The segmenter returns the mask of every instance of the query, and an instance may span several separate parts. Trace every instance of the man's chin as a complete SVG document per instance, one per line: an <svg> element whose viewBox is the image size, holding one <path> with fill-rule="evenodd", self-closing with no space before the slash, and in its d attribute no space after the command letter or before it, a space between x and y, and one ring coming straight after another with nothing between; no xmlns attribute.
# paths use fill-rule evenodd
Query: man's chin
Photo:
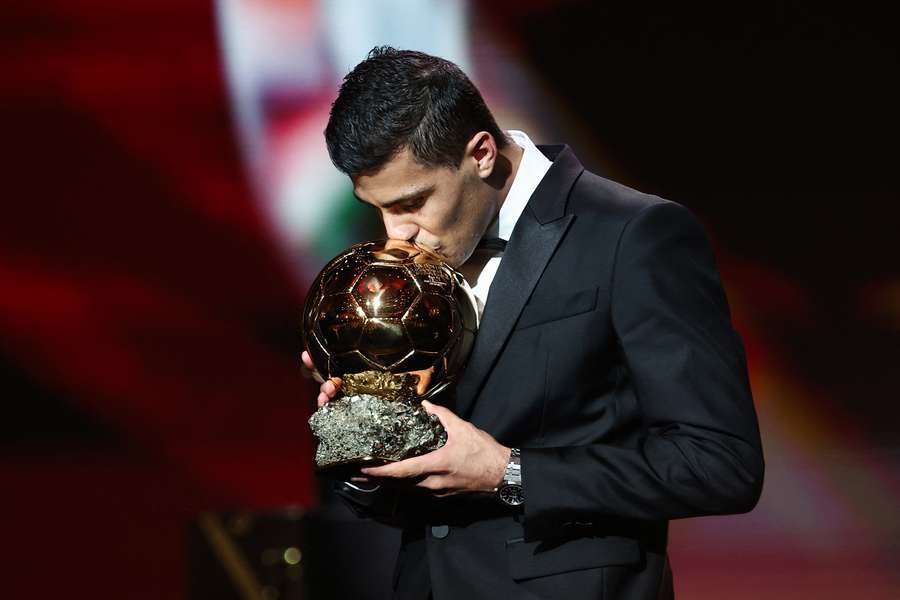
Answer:
<svg viewBox="0 0 900 600"><path fill-rule="evenodd" d="M456 256L450 256L446 254L442 253L437 253L446 263L455 269L459 269L467 260Z"/></svg>

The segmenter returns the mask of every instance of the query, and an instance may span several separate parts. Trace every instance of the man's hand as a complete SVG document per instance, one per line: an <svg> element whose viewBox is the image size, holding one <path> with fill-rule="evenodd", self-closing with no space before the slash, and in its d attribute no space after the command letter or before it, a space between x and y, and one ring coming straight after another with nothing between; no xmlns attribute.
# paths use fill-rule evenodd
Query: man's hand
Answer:
<svg viewBox="0 0 900 600"><path fill-rule="evenodd" d="M320 392L317 398L317 406L322 407L337 394L342 383L341 378L335 377L325 381L315 369L311 358L307 352L303 351L301 356L302 362L302 372L305 377L313 379L320 383ZM351 476L350 481L356 483L372 483L369 477Z"/></svg>
<svg viewBox="0 0 900 600"><path fill-rule="evenodd" d="M486 432L459 418L447 408L423 400L422 405L428 413L437 415L449 436L445 445L439 449L424 455L377 467L361 468L363 474L373 477L416 480L416 486L431 490L440 497L469 492L479 492L492 493L502 481L510 457L511 449L500 444Z"/></svg>
<svg viewBox="0 0 900 600"><path fill-rule="evenodd" d="M322 407L331 399L336 395L342 383L341 378L335 377L325 381L315 369L311 358L307 352L303 351L301 356L303 367L302 371L305 376L314 380L320 383L320 392L317 398L317 406Z"/></svg>
<svg viewBox="0 0 900 600"><path fill-rule="evenodd" d="M492 493L502 481L511 450L497 442L490 435L458 417L446 408L423 400L422 405L429 414L436 414L447 432L447 442L442 448L424 455L377 467L362 468L362 473L370 477L351 477L352 482L369 482L372 476L402 480L416 480L416 486L432 490L440 497L467 492L481 492ZM317 403L319 407L323 406L337 394L342 383L340 378L335 377L326 381L316 372L309 354L304 351L301 356L305 375L321 383Z"/></svg>

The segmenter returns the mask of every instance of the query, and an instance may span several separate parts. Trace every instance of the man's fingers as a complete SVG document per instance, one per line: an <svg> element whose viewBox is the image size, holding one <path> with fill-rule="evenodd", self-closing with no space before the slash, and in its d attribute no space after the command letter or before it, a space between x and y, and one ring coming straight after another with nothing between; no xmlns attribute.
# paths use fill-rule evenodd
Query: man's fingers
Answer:
<svg viewBox="0 0 900 600"><path fill-rule="evenodd" d="M416 483L416 487L422 488L431 491L433 497L442 498L456 495L460 492L456 489L448 477L443 475L431 475Z"/></svg>
<svg viewBox="0 0 900 600"><path fill-rule="evenodd" d="M337 377L333 377L326 381L320 386L320 390L323 394L327 395L328 398L332 398L336 395L342 384L342 379Z"/></svg>
<svg viewBox="0 0 900 600"><path fill-rule="evenodd" d="M433 493L433 497L441 498L453 496L459 494L459 492L451 490L447 490L449 491L437 491Z"/></svg>
<svg viewBox="0 0 900 600"><path fill-rule="evenodd" d="M421 404L427 413L436 415L445 429L452 427L454 422L460 419L451 411L445 407L431 403L427 400L423 400Z"/></svg>
<svg viewBox="0 0 900 600"><path fill-rule="evenodd" d="M374 477L395 478L406 478L418 476L421 473L414 468L405 464L408 461L400 461L400 462L384 465L377 467L370 467L362 468L361 472L366 475Z"/></svg>
<svg viewBox="0 0 900 600"><path fill-rule="evenodd" d="M322 407L332 399L338 392L342 384L341 378L334 377L321 384L320 388L320 392L317 397L317 406Z"/></svg>
<svg viewBox="0 0 900 600"><path fill-rule="evenodd" d="M425 478L416 484L416 486L437 492L446 491L447 484L445 480L445 477L437 475L433 475Z"/></svg>
<svg viewBox="0 0 900 600"><path fill-rule="evenodd" d="M425 455L406 459L395 463L391 463L376 467L370 467L362 468L361 472L368 476L394 478L409 478L421 476L422 474L430 472L433 461L429 453Z"/></svg>
<svg viewBox="0 0 900 600"><path fill-rule="evenodd" d="M301 360L302 364L301 371L304 377L310 378L320 383L324 381L320 374L316 370L308 351L303 351L301 355Z"/></svg>

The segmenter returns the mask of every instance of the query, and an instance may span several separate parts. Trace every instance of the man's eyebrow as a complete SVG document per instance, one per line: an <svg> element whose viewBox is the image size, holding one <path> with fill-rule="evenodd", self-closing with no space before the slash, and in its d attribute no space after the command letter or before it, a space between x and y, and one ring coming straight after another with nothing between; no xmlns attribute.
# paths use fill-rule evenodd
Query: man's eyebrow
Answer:
<svg viewBox="0 0 900 600"><path fill-rule="evenodd" d="M419 189L408 192L381 205L380 208L387 209L397 205L432 193L435 187L433 184ZM365 202L358 197L356 198L362 202Z"/></svg>

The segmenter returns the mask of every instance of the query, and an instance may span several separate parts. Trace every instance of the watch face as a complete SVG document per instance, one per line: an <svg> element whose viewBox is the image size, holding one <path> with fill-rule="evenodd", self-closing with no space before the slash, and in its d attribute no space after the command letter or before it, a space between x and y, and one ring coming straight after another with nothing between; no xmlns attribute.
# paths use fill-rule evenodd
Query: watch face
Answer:
<svg viewBox="0 0 900 600"><path fill-rule="evenodd" d="M500 500L509 505L516 506L523 504L524 500L524 495L522 486L518 485L505 485L499 489Z"/></svg>

